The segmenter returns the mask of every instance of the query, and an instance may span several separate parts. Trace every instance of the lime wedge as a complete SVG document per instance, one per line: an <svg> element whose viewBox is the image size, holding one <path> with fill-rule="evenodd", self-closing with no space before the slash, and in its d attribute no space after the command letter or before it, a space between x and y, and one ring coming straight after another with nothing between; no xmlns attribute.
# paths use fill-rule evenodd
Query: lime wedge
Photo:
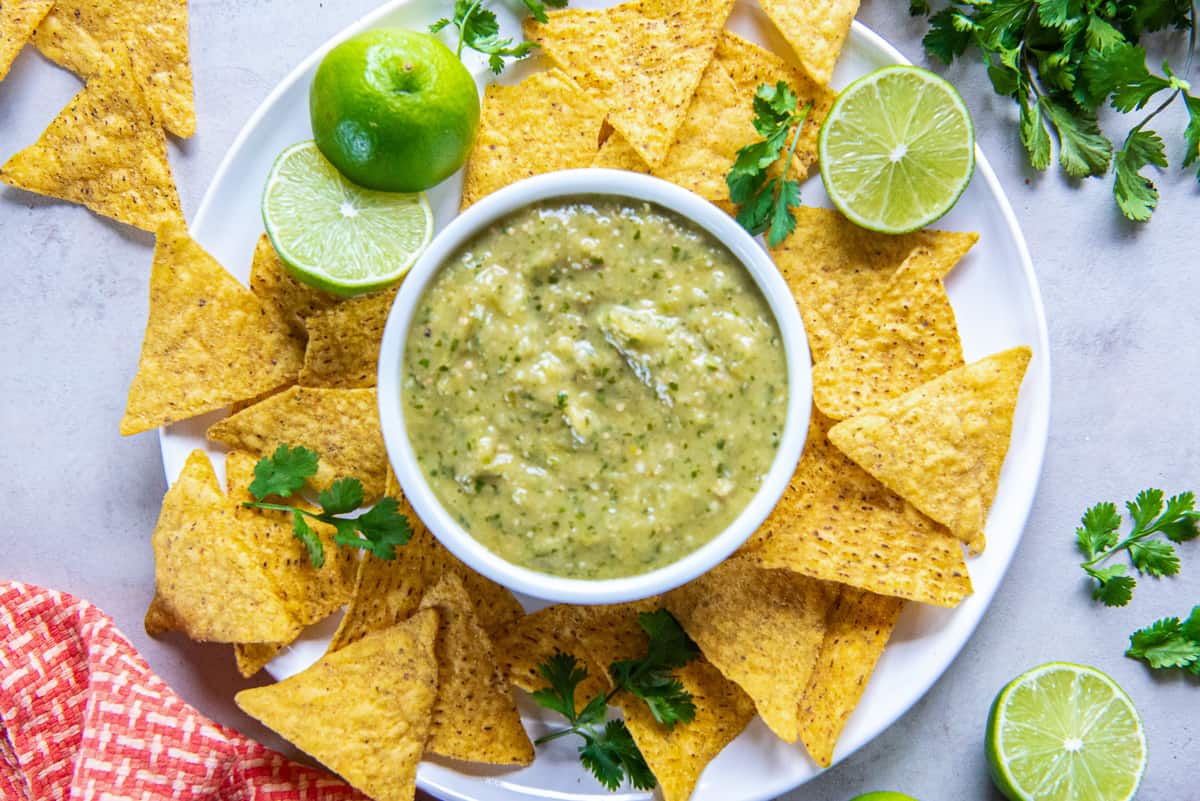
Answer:
<svg viewBox="0 0 1200 801"><path fill-rule="evenodd" d="M950 83L927 70L910 66L895 66L878 69L851 84L840 93L820 131L818 143L822 178L830 199L851 221L870 230L894 234L912 231L928 225L949 211L967 186L974 172L974 127L963 99Z"/></svg>
<svg viewBox="0 0 1200 801"><path fill-rule="evenodd" d="M291 146L278 156L269 174L262 200L262 212L266 231L282 262L298 280L339 295L353 295L380 289L401 279L432 239L433 216L425 193L394 193L369 190L349 182L325 158L311 140Z"/></svg>
<svg viewBox="0 0 1200 801"><path fill-rule="evenodd" d="M1090 667L1054 662L1029 670L1004 687L993 702L987 725L986 751L991 772L998 789L1011 801L1127 801L1135 796L1146 765L1147 746L1140 718L1129 696L1107 675Z"/></svg>

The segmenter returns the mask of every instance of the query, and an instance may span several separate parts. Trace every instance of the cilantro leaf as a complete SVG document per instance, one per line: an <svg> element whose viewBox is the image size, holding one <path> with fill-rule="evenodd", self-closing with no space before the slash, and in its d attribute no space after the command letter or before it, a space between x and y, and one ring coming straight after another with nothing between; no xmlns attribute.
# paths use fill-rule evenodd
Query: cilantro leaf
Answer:
<svg viewBox="0 0 1200 801"><path fill-rule="evenodd" d="M541 706L559 713L572 722L576 721L575 691L578 684L588 677L587 671L578 662L575 656L557 651L545 662L538 665L539 674L551 685L532 694L533 699Z"/></svg>
<svg viewBox="0 0 1200 801"><path fill-rule="evenodd" d="M1043 96L1040 101L1041 105L1056 133L1059 141L1059 162L1069 176L1078 178L1093 175L1101 175L1107 172L1112 156L1112 143L1101 133L1095 114L1084 110L1072 110Z"/></svg>
<svg viewBox="0 0 1200 801"><path fill-rule="evenodd" d="M1131 559L1138 572L1157 577L1175 575L1180 571L1181 561L1175 549L1170 543L1159 540L1146 540L1130 544L1129 550Z"/></svg>
<svg viewBox="0 0 1200 801"><path fill-rule="evenodd" d="M1141 529L1147 528L1158 514L1163 511L1164 495L1162 490L1150 488L1140 492L1133 501L1126 502L1126 508L1136 528Z"/></svg>
<svg viewBox="0 0 1200 801"><path fill-rule="evenodd" d="M399 511L399 502L392 498L385 497L364 514L352 519L342 519L336 524L338 529L334 539L337 544L367 550L378 558L389 561L396 558L395 547L406 544L412 536L411 526L407 517Z"/></svg>
<svg viewBox="0 0 1200 801"><path fill-rule="evenodd" d="M1185 106L1189 117L1189 121L1184 133L1185 145L1185 153L1182 166L1190 167L1200 159L1200 98L1184 93ZM1197 177L1200 181L1200 166L1197 170Z"/></svg>
<svg viewBox="0 0 1200 801"><path fill-rule="evenodd" d="M931 12L931 8L929 4L928 0L910 0L909 7L909 12L911 16L927 15Z"/></svg>
<svg viewBox="0 0 1200 801"><path fill-rule="evenodd" d="M692 696L672 674L672 670L683 666L699 656L699 649L670 613L664 609L639 615L639 624L650 639L646 654L642 659L614 662L608 670L617 688L625 690L646 702L657 722L669 729L681 722L686 723L694 719L696 710Z"/></svg>
<svg viewBox="0 0 1200 801"><path fill-rule="evenodd" d="M1125 217L1136 222L1148 221L1158 204L1159 193L1154 183L1139 172L1146 167L1152 165L1165 168L1167 163L1164 143L1154 131L1134 129L1130 134L1121 150L1117 152L1114 161L1114 180L1113 192L1119 207Z"/></svg>
<svg viewBox="0 0 1200 801"><path fill-rule="evenodd" d="M580 760L606 788L612 791L617 790L626 776L637 789L647 790L655 788L657 782L623 720L608 721L602 731L585 738L585 744L579 748Z"/></svg>
<svg viewBox="0 0 1200 801"><path fill-rule="evenodd" d="M1085 572L1099 583L1093 588L1093 598L1110 607L1121 607L1127 605L1131 599L1136 582L1132 577L1125 575L1126 569L1124 565L1119 564L1101 568L1085 568Z"/></svg>
<svg viewBox="0 0 1200 801"><path fill-rule="evenodd" d="M1089 52L1079 67L1085 83L1085 90L1091 105L1099 105L1111 96L1113 107L1124 112L1143 108L1157 92L1170 87L1170 81L1151 73L1146 64L1146 54L1144 49L1123 41L1102 49Z"/></svg>
<svg viewBox="0 0 1200 801"><path fill-rule="evenodd" d="M796 220L791 210L800 205L801 198L800 191L800 183L793 179L783 179L777 183L767 241L768 247L775 248L796 229Z"/></svg>
<svg viewBox="0 0 1200 801"><path fill-rule="evenodd" d="M289 497L304 486L306 480L316 474L318 465L318 457L316 453L302 446L290 447L285 443L278 446L273 455L261 458L256 464L254 470L255 477L249 487L249 492L258 500L274 495L285 498Z"/></svg>
<svg viewBox="0 0 1200 801"><path fill-rule="evenodd" d="M1157 620L1148 627L1135 631L1130 637L1130 646L1125 653L1130 657L1144 661L1153 669L1188 667L1200 658L1200 641L1192 640L1185 634L1179 618L1170 617Z"/></svg>
<svg viewBox="0 0 1200 801"><path fill-rule="evenodd" d="M1089 557L1116 544L1117 540L1116 532L1122 522L1114 503L1108 502L1101 502L1086 510L1081 519L1082 526L1076 530L1079 547Z"/></svg>
<svg viewBox="0 0 1200 801"><path fill-rule="evenodd" d="M1020 101L1020 123L1019 128L1021 141L1029 156L1031 166L1039 170L1044 170L1049 166L1051 159L1051 142L1041 114L1040 105L1035 101L1025 98Z"/></svg>
<svg viewBox="0 0 1200 801"><path fill-rule="evenodd" d="M497 74L503 71L506 58L520 59L526 57L537 47L536 43L500 37L498 20L494 12L483 6L483 0L456 0L453 15L450 19L439 19L428 28L433 34L451 25L458 29L459 39L456 54L460 55L464 46L487 56L489 68ZM548 22L545 7L561 8L565 6L567 0L523 0L524 5L538 22Z"/></svg>
<svg viewBox="0 0 1200 801"><path fill-rule="evenodd" d="M297 512L293 512L293 535L303 543L308 552L311 565L318 569L324 566L325 559L323 543L317 534L307 523L303 515Z"/></svg>
<svg viewBox="0 0 1200 801"><path fill-rule="evenodd" d="M354 478L338 478L330 486L318 494L318 502L326 514L344 514L355 510L362 505L364 496L361 482Z"/></svg>
<svg viewBox="0 0 1200 801"><path fill-rule="evenodd" d="M1183 621L1181 625L1181 633L1190 640L1194 642L1200 643L1200 605L1196 605L1191 611L1188 618Z"/></svg>
<svg viewBox="0 0 1200 801"><path fill-rule="evenodd" d="M973 23L962 12L950 6L931 16L929 29L923 38L922 43L927 53L948 65L956 58L963 54L972 42Z"/></svg>

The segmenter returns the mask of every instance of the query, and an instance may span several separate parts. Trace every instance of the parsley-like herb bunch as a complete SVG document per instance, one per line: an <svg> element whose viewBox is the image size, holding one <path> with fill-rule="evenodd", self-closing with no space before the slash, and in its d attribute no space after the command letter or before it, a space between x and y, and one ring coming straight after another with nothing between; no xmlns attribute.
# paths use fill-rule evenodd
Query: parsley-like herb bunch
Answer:
<svg viewBox="0 0 1200 801"><path fill-rule="evenodd" d="M505 65L505 58L520 59L525 58L537 47L536 43L525 41L516 42L510 38L501 38L499 34L499 24L495 13L483 5L483 0L456 0L452 17L439 19L430 26L430 32L436 33L451 25L458 29L459 37L456 53L460 58L464 46L488 56L489 67L496 74L502 73ZM547 22L546 6L553 8L564 8L568 0L522 0L525 6L537 21L543 23Z"/></svg>
<svg viewBox="0 0 1200 801"><path fill-rule="evenodd" d="M569 735L576 735L584 741L578 750L581 763L609 790L616 790L626 778L636 789L653 790L657 782L623 720L606 720L609 702L620 692L627 692L644 701L657 721L668 729L691 722L697 714L693 699L671 672L699 656L699 650L667 610L661 609L639 615L639 624L650 639L646 653L641 659L615 662L608 668L615 687L608 693L595 695L578 711L575 701L575 689L589 675L574 655L558 652L537 668L549 685L531 696L541 706L563 715L570 726L545 735L535 742L539 745Z"/></svg>
<svg viewBox="0 0 1200 801"><path fill-rule="evenodd" d="M1100 565L1118 552L1128 552L1132 565L1140 574L1158 577L1174 575L1180 571L1181 564L1175 545L1197 538L1200 534L1197 522L1200 512L1195 509L1194 493L1185 492L1167 499L1164 507L1164 493L1157 489L1146 489L1125 504L1132 522L1132 530L1123 537L1118 533L1123 521L1115 505L1109 501L1097 504L1085 512L1076 531L1077 545L1086 558L1081 567L1094 582L1093 597L1109 606L1124 606L1130 601L1136 582L1123 564Z"/></svg>
<svg viewBox="0 0 1200 801"><path fill-rule="evenodd" d="M1144 661L1153 669L1183 668L1196 677L1200 677L1200 604L1191 609L1190 615L1183 621L1176 617L1163 618L1131 635L1129 648L1126 652L1127 656Z"/></svg>
<svg viewBox="0 0 1200 801"><path fill-rule="evenodd" d="M973 45L979 49L996 93L1015 99L1020 109L1019 134L1032 166L1043 171L1051 162L1051 132L1058 141L1058 162L1070 177L1104 176L1112 165L1114 175L1113 194L1122 213L1132 221L1147 221L1157 206L1160 194L1152 181L1141 173L1147 166L1168 167L1166 144L1148 124L1175 100L1182 97L1190 120L1183 133L1182 166L1195 166L1200 179L1200 99L1186 80L1195 50L1196 4L1188 0L954 0L933 15L923 43L928 54L948 64ZM1150 69L1140 41L1144 33L1166 29L1189 30L1188 54L1183 69L1175 71L1164 61L1160 75ZM1129 129L1114 156L1114 145L1101 129L1096 112L1107 103L1122 113L1142 110L1154 100L1159 104ZM912 14L931 14L929 0L909 0Z"/></svg>
<svg viewBox="0 0 1200 801"><path fill-rule="evenodd" d="M766 233L768 246L776 247L795 230L796 222L792 209L800 204L800 181L787 178L801 133L812 105L808 103L797 112L798 97L783 80L774 85L764 84L757 87L753 102L755 131L764 138L741 148L726 178L730 199L738 207L737 222L753 235ZM782 172L778 177L768 177L768 170L786 152ZM789 147L788 134L794 130Z"/></svg>
<svg viewBox="0 0 1200 801"><path fill-rule="evenodd" d="M243 507L288 512L293 515L293 534L306 546L311 564L317 568L323 567L325 558L323 543L306 519L316 520L335 527L334 543L340 546L367 550L377 557L387 560L395 559L395 547L407 544L412 534L409 520L400 511L398 501L384 497L364 514L351 518L341 516L355 511L364 503L363 485L358 479L347 477L337 479L318 495L319 513L298 506L264 502L269 497L289 498L303 487L306 480L316 474L319 461L316 453L302 446L291 447L282 443L271 456L264 457L255 464L255 478L248 489L256 501L243 503Z"/></svg>

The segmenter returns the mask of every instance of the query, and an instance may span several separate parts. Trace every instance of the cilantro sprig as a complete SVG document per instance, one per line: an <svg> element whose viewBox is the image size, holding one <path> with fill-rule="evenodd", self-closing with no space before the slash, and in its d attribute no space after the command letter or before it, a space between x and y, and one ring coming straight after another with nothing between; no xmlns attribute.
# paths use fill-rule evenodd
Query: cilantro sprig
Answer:
<svg viewBox="0 0 1200 801"><path fill-rule="evenodd" d="M306 546L311 564L317 568L323 567L325 559L324 547L320 538L308 523L309 518L335 527L334 543L340 546L366 550L382 560L395 560L395 547L408 543L412 533L408 518L400 512L399 503L393 498L383 498L364 514L351 518L341 517L357 510L363 504L364 493L361 481L351 477L338 478L318 495L319 512L292 505L263 501L269 497L289 498L305 485L306 480L317 473L319 458L315 452L302 446L290 447L287 443L279 445L273 455L261 458L254 467L255 478L248 489L256 501L242 503L247 508L291 512L293 519L293 534Z"/></svg>
<svg viewBox="0 0 1200 801"><path fill-rule="evenodd" d="M1183 669L1200 678L1200 604L1191 609L1190 615L1182 621L1176 617L1162 618L1130 635L1130 646L1126 652L1127 656L1144 661L1153 669L1165 669L1176 668Z"/></svg>
<svg viewBox="0 0 1200 801"><path fill-rule="evenodd" d="M764 139L741 147L726 178L730 199L739 208L735 219L752 235L766 233L768 246L776 247L795 230L796 222L792 209L800 204L800 182L788 176L802 130L812 106L810 102L797 111L798 97L783 80L774 85L764 84L757 87L753 102L755 131ZM786 150L781 173L776 177L769 177L768 172ZM787 137L794 130L789 147Z"/></svg>
<svg viewBox="0 0 1200 801"><path fill-rule="evenodd" d="M1187 81L1196 45L1197 4L1183 0L954 0L935 12L928 0L909 0L912 15L932 14L924 43L927 54L949 64L973 46L979 49L996 93L1012 98L1019 107L1019 134L1033 168L1045 170L1052 161L1052 137L1058 141L1058 160L1063 170L1073 178L1106 175L1112 167L1114 197L1121 212L1131 221L1148 221L1159 202L1158 189L1143 172L1147 167L1167 168L1167 145L1148 124L1180 97L1190 118L1182 137L1181 164L1196 169L1200 180L1200 99ZM1164 61L1160 74L1151 70L1140 42L1143 34L1166 29L1188 32L1188 51L1183 69L1177 73ZM1140 112L1156 100L1159 104L1129 129L1117 149L1101 128L1097 114L1106 103L1122 113Z"/></svg>
<svg viewBox="0 0 1200 801"><path fill-rule="evenodd" d="M484 6L483 0L455 0L453 16L435 21L429 28L431 33L436 33L451 25L458 29L459 39L455 54L461 57L464 46L488 56L489 68L496 74L503 72L506 58L517 59L525 58L537 47L537 43L500 37L498 20L494 12ZM564 8L568 0L521 0L537 22L544 23L548 21L545 7Z"/></svg>
<svg viewBox="0 0 1200 801"><path fill-rule="evenodd" d="M540 706L564 716L569 725L539 738L534 744L540 745L573 734L583 741L578 750L581 763L610 791L615 790L627 779L637 789L649 790L656 786L656 780L623 720L606 720L608 704L619 692L626 692L644 701L657 721L667 729L691 722L697 714L693 698L671 672L699 656L699 649L669 612L661 609L639 615L639 624L650 639L646 653L641 659L615 662L608 669L614 685L610 692L595 695L579 710L576 705L575 693L578 686L589 674L574 655L557 652L537 668L549 685L531 695Z"/></svg>
<svg viewBox="0 0 1200 801"><path fill-rule="evenodd" d="M1180 571L1181 563L1175 545L1200 537L1199 512L1195 507L1195 495L1191 492L1184 492L1164 500L1164 493L1157 489L1147 489L1138 494L1134 500L1126 503L1126 509L1132 521L1131 531L1123 537L1118 533L1123 521L1114 503L1101 502L1085 511L1076 532L1076 542L1085 559L1080 566L1094 582L1093 597L1108 606L1125 606L1130 600L1136 584L1135 578L1128 574L1126 564L1101 565L1119 552L1127 552L1133 566L1139 574L1159 577L1175 575Z"/></svg>

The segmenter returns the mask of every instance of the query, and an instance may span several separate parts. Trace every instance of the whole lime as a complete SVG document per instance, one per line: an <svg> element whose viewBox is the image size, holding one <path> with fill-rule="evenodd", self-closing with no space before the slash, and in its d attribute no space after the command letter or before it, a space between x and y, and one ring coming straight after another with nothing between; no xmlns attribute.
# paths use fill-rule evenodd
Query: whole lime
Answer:
<svg viewBox="0 0 1200 801"><path fill-rule="evenodd" d="M891 791L878 791L861 795L850 801L917 801L909 795Z"/></svg>
<svg viewBox="0 0 1200 801"><path fill-rule="evenodd" d="M363 32L339 44L326 55L319 66L310 88L310 115L315 141L322 154L350 180L371 190L413 193L429 188L453 174L465 161L478 126L479 104L475 81L454 53L434 37L421 32L397 28L383 28Z"/></svg>

